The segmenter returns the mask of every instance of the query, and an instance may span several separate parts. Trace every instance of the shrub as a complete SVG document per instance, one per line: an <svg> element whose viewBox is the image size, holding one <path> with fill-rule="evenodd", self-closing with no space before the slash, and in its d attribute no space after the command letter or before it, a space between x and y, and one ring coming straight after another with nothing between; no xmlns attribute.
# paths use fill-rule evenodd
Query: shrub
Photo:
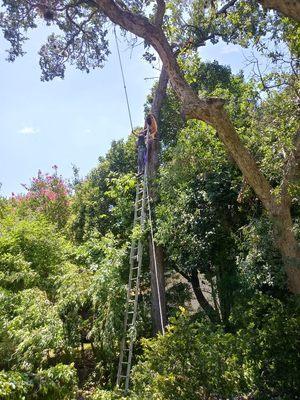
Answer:
<svg viewBox="0 0 300 400"><path fill-rule="evenodd" d="M76 371L73 364L69 365L58 364L46 370L40 370L34 375L29 375L22 373L11 371L5 372L0 370L0 396L1 400L72 400L76 398L77 384L77 380Z"/></svg>
<svg viewBox="0 0 300 400"><path fill-rule="evenodd" d="M86 399L91 400L115 400L119 399L120 400L125 399L121 394L115 391L105 391L107 390L96 389L92 394L91 396Z"/></svg>
<svg viewBox="0 0 300 400"><path fill-rule="evenodd" d="M8 372L0 371L0 398L3 400L24 400L29 398L27 396L33 385L30 382L25 374L20 373L11 371Z"/></svg>
<svg viewBox="0 0 300 400"><path fill-rule="evenodd" d="M77 374L73 364L70 365L58 364L55 366L45 370L38 371L35 377L35 380L37 387L35 399L39 400L72 400L76 398L77 384Z"/></svg>
<svg viewBox="0 0 300 400"><path fill-rule="evenodd" d="M299 352L300 324L300 319L296 312L294 307L285 306L280 301L264 296L259 296L254 300L237 308L231 319L233 329L232 333L226 333L221 327L217 327L202 319L191 323L184 312L173 320L167 331L166 335L143 341L144 353L133 374L134 388L135 395L141 400L207 399L231 399L237 396L251 396L251 398L263 400L267 399L294 400L299 399L300 388L299 375L300 356Z"/></svg>

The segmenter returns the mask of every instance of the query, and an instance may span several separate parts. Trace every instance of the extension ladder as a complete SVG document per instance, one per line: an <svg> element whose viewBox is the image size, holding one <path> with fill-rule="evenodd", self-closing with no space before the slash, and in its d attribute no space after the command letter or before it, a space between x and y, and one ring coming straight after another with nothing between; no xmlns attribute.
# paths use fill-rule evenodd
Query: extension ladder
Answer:
<svg viewBox="0 0 300 400"><path fill-rule="evenodd" d="M136 189L136 194L134 214L134 222L133 227L140 227L139 239L133 238L131 243L130 260L130 266L128 287L124 321L124 333L121 345L117 378L117 387L124 387L125 394L128 393L134 343L136 336L136 326L138 302L138 298L139 294L143 247L141 235L144 229L146 215L145 211L147 198L147 172L143 174L139 174Z"/></svg>

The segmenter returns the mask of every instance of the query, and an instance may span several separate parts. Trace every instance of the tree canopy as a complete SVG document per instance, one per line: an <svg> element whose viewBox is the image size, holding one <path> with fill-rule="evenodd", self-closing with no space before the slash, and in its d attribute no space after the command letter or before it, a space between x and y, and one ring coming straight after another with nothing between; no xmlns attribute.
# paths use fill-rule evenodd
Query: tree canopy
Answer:
<svg viewBox="0 0 300 400"><path fill-rule="evenodd" d="M40 50L41 80L67 77L65 68L69 63L84 71L103 66L109 54L109 34L114 24L119 25L126 39L128 31L145 40L145 59L150 62L159 55L164 65L159 80L153 87L144 107L157 117L160 139L152 145L149 159L155 246L159 253L161 284L166 280L165 288L167 329L165 335L153 335L152 253L146 245L149 226L142 233L132 229L134 196L136 184L136 145L133 135L112 143L109 150L87 176L68 182L59 173L56 165L50 173L39 172L24 187L25 193L0 199L0 399L99 400L122 398L122 393L115 387L128 277L130 239L136 235L144 242L142 282L138 298L138 316L130 399L269 399L298 400L300 391L298 374L300 317L299 312L300 275L299 172L300 153L299 120L299 7L297 1L181 1L45 0L3 0L0 15L0 25L9 44L8 61L23 54L22 46L30 33L44 19L54 30ZM246 47L252 46L267 58L272 68L262 72L258 60L253 59L254 73L248 78L241 72L234 75L229 67L215 61L203 62L198 47L221 41Z"/></svg>

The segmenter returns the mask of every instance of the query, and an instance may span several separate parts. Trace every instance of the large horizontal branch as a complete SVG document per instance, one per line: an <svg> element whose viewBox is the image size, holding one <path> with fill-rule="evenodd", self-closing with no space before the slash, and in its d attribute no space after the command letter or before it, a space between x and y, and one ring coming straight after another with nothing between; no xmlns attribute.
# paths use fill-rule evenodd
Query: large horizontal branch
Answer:
<svg viewBox="0 0 300 400"><path fill-rule="evenodd" d="M258 1L264 8L276 10L277 11L284 15L289 17L297 21L300 21L300 1L298 0L258 0Z"/></svg>
<svg viewBox="0 0 300 400"><path fill-rule="evenodd" d="M157 51L168 74L170 81L182 104L185 112L188 118L195 118L203 121L213 126L218 132L221 139L249 183L265 206L272 213L276 213L277 208L273 197L271 193L271 187L248 150L244 146L231 122L229 117L224 108L224 102L222 99L214 98L203 99L198 96L187 83L183 77L172 49L165 36L162 29L150 23L148 19L143 16L138 15L122 9L112 0L95 0L104 14L113 22L134 34L143 38Z"/></svg>

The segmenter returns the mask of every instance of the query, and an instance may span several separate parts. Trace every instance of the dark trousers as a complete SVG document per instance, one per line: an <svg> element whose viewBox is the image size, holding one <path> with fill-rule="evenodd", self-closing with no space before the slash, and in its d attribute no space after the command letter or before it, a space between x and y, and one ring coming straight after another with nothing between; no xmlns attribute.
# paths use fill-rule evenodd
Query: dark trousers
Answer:
<svg viewBox="0 0 300 400"><path fill-rule="evenodd" d="M145 168L146 158L146 148L141 146L141 147L138 148L138 173L143 173Z"/></svg>

